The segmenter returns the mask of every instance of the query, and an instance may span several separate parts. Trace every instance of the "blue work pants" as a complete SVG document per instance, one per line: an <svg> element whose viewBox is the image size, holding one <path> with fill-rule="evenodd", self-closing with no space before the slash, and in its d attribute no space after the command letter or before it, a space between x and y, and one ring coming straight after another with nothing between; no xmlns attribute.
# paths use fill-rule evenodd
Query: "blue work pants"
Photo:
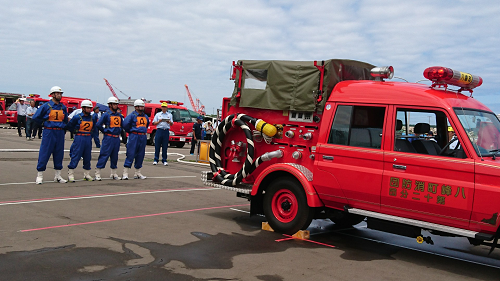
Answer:
<svg viewBox="0 0 500 281"><path fill-rule="evenodd" d="M27 138L31 138L33 129L33 126L35 122L32 121L32 118L27 118L26 121L26 136ZM35 137L34 135L33 137Z"/></svg>
<svg viewBox="0 0 500 281"><path fill-rule="evenodd" d="M97 129L93 134L92 132L92 137L95 143L96 147L96 148L100 148L101 146L99 136L99 132Z"/></svg>
<svg viewBox="0 0 500 281"><path fill-rule="evenodd" d="M108 158L110 158L110 166L112 170L117 168L118 155L120 148L120 140L119 136L114 137L107 134L104 134L98 160L96 167L97 169L101 169L105 168Z"/></svg>
<svg viewBox="0 0 500 281"><path fill-rule="evenodd" d="M40 147L38 162L37 167L37 171L42 172L46 170L46 166L51 155L53 156L54 168L56 170L62 170L63 166L62 165L64 154L64 144L65 130L57 130L50 128L45 128L43 131L43 136Z"/></svg>
<svg viewBox="0 0 500 281"><path fill-rule="evenodd" d="M169 131L167 128L166 130L162 129L157 129L155 136L155 154L154 161L158 162L159 158L160 146L162 149L162 163L167 162L167 152L169 141Z"/></svg>
<svg viewBox="0 0 500 281"><path fill-rule="evenodd" d="M124 167L131 168L133 161L134 163L134 168L138 169L142 168L142 166L145 154L145 149L147 142L147 136L138 134L130 133L128 139L127 145L126 158L124 163Z"/></svg>
<svg viewBox="0 0 500 281"><path fill-rule="evenodd" d="M83 170L91 170L91 160L92 142L92 138L90 134L84 134L76 133L74 140L70 148L70 164L68 165L68 169L75 169L77 166L81 158L83 157Z"/></svg>

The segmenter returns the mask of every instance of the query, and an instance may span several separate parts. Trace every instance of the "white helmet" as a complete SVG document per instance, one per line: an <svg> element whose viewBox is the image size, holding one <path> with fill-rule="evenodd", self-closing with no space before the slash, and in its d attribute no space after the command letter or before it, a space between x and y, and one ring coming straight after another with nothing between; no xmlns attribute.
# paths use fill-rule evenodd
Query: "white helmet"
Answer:
<svg viewBox="0 0 500 281"><path fill-rule="evenodd" d="M145 104L143 100L138 99L134 101L134 107L137 106L145 106Z"/></svg>
<svg viewBox="0 0 500 281"><path fill-rule="evenodd" d="M57 92L63 93L62 89L58 86L55 86L51 88L50 93L51 94Z"/></svg>
<svg viewBox="0 0 500 281"><path fill-rule="evenodd" d="M93 106L91 101L89 100L83 100L81 104L82 109L84 107L88 107L92 108Z"/></svg>
<svg viewBox="0 0 500 281"><path fill-rule="evenodd" d="M115 97L109 97L107 103L110 104L108 103L113 103L118 104L119 102L117 98Z"/></svg>

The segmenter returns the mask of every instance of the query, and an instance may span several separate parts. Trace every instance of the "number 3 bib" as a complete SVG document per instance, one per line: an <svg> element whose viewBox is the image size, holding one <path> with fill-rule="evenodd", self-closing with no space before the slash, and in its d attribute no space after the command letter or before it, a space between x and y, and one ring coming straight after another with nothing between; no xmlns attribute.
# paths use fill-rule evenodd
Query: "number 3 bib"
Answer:
<svg viewBox="0 0 500 281"><path fill-rule="evenodd" d="M110 116L110 128L117 128L121 127L121 118L118 116Z"/></svg>

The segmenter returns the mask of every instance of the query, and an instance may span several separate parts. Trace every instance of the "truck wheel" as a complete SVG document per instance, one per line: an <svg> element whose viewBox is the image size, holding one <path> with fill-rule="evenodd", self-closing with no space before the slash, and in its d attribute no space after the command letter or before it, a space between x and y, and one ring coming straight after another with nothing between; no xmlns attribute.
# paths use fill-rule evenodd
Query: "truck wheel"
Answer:
<svg viewBox="0 0 500 281"><path fill-rule="evenodd" d="M180 148L184 147L185 143L183 142L178 142L174 145L178 148Z"/></svg>
<svg viewBox="0 0 500 281"><path fill-rule="evenodd" d="M307 204L307 200L302 186L292 179L285 178L274 181L266 191L264 198L264 213L271 227L277 232L288 234L293 234L302 229L306 229L309 225L311 223L314 212Z"/></svg>
<svg viewBox="0 0 500 281"><path fill-rule="evenodd" d="M150 134L150 138L149 143L150 145L155 146L155 138L156 132L157 131L153 132Z"/></svg>

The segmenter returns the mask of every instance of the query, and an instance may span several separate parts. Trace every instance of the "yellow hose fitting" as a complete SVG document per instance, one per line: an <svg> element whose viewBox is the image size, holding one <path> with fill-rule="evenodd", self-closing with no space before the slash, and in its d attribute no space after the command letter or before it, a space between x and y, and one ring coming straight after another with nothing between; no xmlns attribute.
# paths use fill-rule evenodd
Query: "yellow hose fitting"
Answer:
<svg viewBox="0 0 500 281"><path fill-rule="evenodd" d="M258 119L256 123L256 131L257 129L260 133L261 132L270 137L272 137L277 134L277 129L274 125L267 123L261 119Z"/></svg>

